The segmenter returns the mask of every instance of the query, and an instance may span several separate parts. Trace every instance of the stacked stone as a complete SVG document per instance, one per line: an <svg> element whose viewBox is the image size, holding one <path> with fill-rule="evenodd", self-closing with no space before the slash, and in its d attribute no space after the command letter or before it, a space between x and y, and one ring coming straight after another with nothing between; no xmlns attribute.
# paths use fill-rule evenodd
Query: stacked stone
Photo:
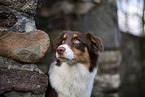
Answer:
<svg viewBox="0 0 145 97"><path fill-rule="evenodd" d="M39 30L36 30L34 31L23 33L7 31L0 31L0 76L1 81L0 84L0 95L2 95L8 97L23 97L27 95L34 95L34 97L43 97L47 88L48 83L48 79L46 75L39 69L35 63L41 59L45 54L49 46L49 39L48 35L44 32ZM23 96L19 96L22 94L19 92L29 92L27 93L23 93Z"/></svg>
<svg viewBox="0 0 145 97"><path fill-rule="evenodd" d="M47 88L48 83L48 79L47 75L45 75L43 71L40 70L36 64L40 59L44 56L48 49L50 44L49 36L43 31L39 30L37 30L35 26L35 22L33 18L37 4L37 1L31 0L27 1L19 0L4 0L2 1L0 0L0 80L1 78L0 85L0 96L5 97L43 97L45 96L45 92Z"/></svg>
<svg viewBox="0 0 145 97"><path fill-rule="evenodd" d="M40 29L46 31L52 38L59 34L60 31L61 33L61 30L73 30L83 32L91 32L95 35L99 36L102 40L105 47L105 49L118 49L120 45L120 34L118 26L117 17L117 13L116 0L66 0L60 0L62 1L53 0L52 4L48 5L50 2L46 0L42 0L45 2L38 2L38 5L36 11L35 17L36 25L37 29ZM57 34L52 34L52 33L56 33Z"/></svg>

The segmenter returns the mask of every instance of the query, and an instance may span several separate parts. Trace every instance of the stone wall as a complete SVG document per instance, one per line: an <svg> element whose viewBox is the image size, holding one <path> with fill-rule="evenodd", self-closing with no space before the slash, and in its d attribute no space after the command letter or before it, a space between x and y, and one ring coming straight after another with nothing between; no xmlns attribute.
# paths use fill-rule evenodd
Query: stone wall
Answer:
<svg viewBox="0 0 145 97"><path fill-rule="evenodd" d="M35 63L36 62L40 60L45 54L47 50L49 47L50 43L48 35L44 32L36 29L35 24L35 20L34 22L33 16L35 12L37 2L33 0L26 1L22 0L23 1L17 0L0 0L0 80L1 78L0 85L0 96L3 97L44 97L46 89L47 89L48 82L48 78L38 67Z"/></svg>
<svg viewBox="0 0 145 97"><path fill-rule="evenodd" d="M64 0L60 1L54 0L52 4L49 5L49 1L48 3L47 0L43 0L44 2L41 1L39 2L37 7L35 16L36 26L38 29L46 31L52 38L60 32L65 29L66 30L73 30L80 31L84 33L89 31L98 36L102 39L105 49L118 49L120 44L120 36L117 19L117 13L116 0L67 0L69 1ZM55 33L57 34L52 34L51 36L51 33Z"/></svg>
<svg viewBox="0 0 145 97"><path fill-rule="evenodd" d="M36 30L34 31L22 33L9 31L0 31L0 80L1 78L0 85L0 96L5 97L44 97L48 84L48 78L38 67L35 63L41 59L45 54L47 50L49 47L50 43L48 35L42 31L38 30Z"/></svg>

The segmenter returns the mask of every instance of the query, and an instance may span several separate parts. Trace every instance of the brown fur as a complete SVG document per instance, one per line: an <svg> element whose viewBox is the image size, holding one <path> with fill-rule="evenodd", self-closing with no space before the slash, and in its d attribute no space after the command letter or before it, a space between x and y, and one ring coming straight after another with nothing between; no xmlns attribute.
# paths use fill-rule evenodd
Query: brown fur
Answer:
<svg viewBox="0 0 145 97"><path fill-rule="evenodd" d="M77 38L78 36L79 35L75 34L74 33L73 38Z"/></svg>
<svg viewBox="0 0 145 97"><path fill-rule="evenodd" d="M88 50L85 46L85 52L80 52L82 51L75 49L77 48L71 48L74 53L75 57L77 62L84 64L87 69L91 68L90 67L90 60L89 56L90 58L88 51Z"/></svg>
<svg viewBox="0 0 145 97"><path fill-rule="evenodd" d="M80 62L81 63L85 64L86 67L89 68L90 73L93 69L93 68L97 66L98 60L98 51L103 51L103 46L101 40L97 37L93 36L90 32L86 33L75 32L71 31L64 31L61 35L56 38L53 43L53 50L56 51L56 48L63 43L62 42L62 41L66 41L64 42L70 46L70 47L74 52L77 58L76 57L76 61ZM76 39L80 41L82 43L78 44L75 44L73 43Z"/></svg>

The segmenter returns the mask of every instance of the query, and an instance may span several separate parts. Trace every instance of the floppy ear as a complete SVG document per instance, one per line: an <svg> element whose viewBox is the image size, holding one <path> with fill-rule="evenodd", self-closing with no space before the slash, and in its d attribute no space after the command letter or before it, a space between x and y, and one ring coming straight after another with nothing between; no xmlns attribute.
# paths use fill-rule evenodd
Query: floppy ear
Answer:
<svg viewBox="0 0 145 97"><path fill-rule="evenodd" d="M91 47L95 54L96 53L98 52L96 51L101 51L101 53L104 49L101 39L98 37L94 36L89 32L86 34L89 39L91 42Z"/></svg>
<svg viewBox="0 0 145 97"><path fill-rule="evenodd" d="M58 46L61 45L63 38L63 37L65 33L61 33L60 36L56 37L53 42L52 45L53 50L55 51Z"/></svg>

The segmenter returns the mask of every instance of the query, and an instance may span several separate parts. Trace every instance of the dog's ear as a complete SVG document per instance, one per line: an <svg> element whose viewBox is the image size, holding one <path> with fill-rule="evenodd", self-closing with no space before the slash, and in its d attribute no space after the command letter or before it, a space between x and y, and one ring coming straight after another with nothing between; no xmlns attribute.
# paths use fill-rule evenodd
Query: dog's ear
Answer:
<svg viewBox="0 0 145 97"><path fill-rule="evenodd" d="M98 52L96 51L101 51L101 53L104 49L101 39L98 37L94 36L89 32L85 34L87 35L87 36L91 42L91 48L95 54L96 53Z"/></svg>
<svg viewBox="0 0 145 97"><path fill-rule="evenodd" d="M63 37L65 33L61 33L58 37L56 37L52 43L52 47L54 51L56 50L58 46L62 44Z"/></svg>

